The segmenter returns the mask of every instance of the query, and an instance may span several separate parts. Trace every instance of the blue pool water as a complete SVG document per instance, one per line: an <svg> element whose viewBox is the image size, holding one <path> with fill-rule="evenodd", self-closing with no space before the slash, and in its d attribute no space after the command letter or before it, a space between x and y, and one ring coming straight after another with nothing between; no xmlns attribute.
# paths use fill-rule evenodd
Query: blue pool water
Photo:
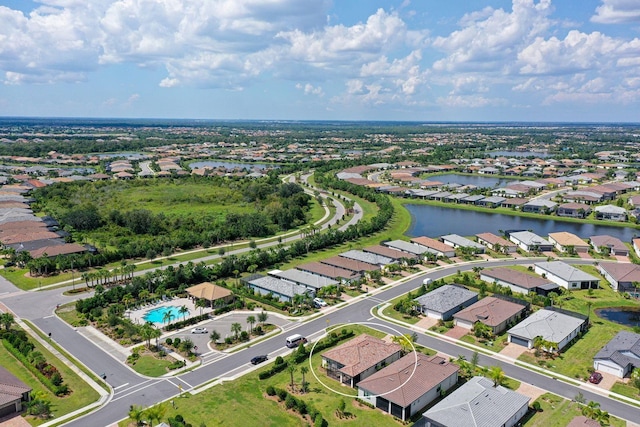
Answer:
<svg viewBox="0 0 640 427"><path fill-rule="evenodd" d="M174 316L172 320L176 320L179 314L178 307L174 306L167 306L155 308L146 312L143 318L146 321L157 323L163 323L164 319L165 312L171 311L173 316Z"/></svg>

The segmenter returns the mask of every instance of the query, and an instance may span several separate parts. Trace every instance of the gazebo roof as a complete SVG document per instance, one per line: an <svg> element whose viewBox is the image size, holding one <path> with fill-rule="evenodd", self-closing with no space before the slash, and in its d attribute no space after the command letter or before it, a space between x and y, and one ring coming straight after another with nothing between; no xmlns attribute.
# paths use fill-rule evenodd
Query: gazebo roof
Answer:
<svg viewBox="0 0 640 427"><path fill-rule="evenodd" d="M232 292L225 288L214 284L209 282L204 282L197 285L187 288L186 290L192 297L205 299L211 301L213 301L231 296Z"/></svg>

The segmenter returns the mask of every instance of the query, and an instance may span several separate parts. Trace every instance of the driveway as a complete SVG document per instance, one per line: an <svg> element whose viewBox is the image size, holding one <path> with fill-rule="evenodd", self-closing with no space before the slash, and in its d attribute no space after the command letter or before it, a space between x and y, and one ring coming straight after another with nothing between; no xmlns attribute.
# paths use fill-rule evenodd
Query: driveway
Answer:
<svg viewBox="0 0 640 427"><path fill-rule="evenodd" d="M500 354L516 359L522 354L529 350L526 347L511 343L510 343L504 347L500 352Z"/></svg>

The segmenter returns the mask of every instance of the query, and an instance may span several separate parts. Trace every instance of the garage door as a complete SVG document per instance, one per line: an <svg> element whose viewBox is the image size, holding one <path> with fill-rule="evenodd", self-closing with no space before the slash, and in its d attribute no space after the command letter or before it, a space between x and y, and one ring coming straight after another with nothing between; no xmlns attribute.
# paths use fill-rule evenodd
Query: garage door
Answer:
<svg viewBox="0 0 640 427"><path fill-rule="evenodd" d="M459 319L455 319L455 325L458 326L463 327L461 328L471 329L473 328L473 324L470 322L465 320Z"/></svg>
<svg viewBox="0 0 640 427"><path fill-rule="evenodd" d="M15 405L16 404L12 403L7 406L3 408L0 408L0 417L2 417L6 415L8 415L15 412Z"/></svg>
<svg viewBox="0 0 640 427"><path fill-rule="evenodd" d="M512 343L526 347L528 347L528 340L514 336L511 336L511 338L510 342Z"/></svg>
<svg viewBox="0 0 640 427"><path fill-rule="evenodd" d="M595 364L595 369L598 371L605 373L612 374L618 377L622 377L622 369L608 365L607 364L596 361Z"/></svg>
<svg viewBox="0 0 640 427"><path fill-rule="evenodd" d="M426 313L427 317L437 319L442 319L442 314L440 313L429 310L428 309Z"/></svg>

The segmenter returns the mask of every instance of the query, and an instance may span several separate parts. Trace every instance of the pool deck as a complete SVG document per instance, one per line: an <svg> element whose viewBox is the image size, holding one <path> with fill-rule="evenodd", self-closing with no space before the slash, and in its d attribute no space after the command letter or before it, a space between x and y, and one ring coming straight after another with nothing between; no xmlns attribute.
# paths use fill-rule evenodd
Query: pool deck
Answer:
<svg viewBox="0 0 640 427"><path fill-rule="evenodd" d="M175 307L172 314L174 315L172 322L183 320L183 317L179 312L180 307L185 306L190 310L184 317L186 319L200 314L200 308L196 308L194 301L189 298L174 298L152 304L148 304L140 308L133 310L126 310L128 311L124 314L129 317L134 324L142 324L147 321L143 318L150 310L166 307ZM153 322L157 327L161 327L165 325L161 320L157 322ZM213 311L208 307L201 310L203 314Z"/></svg>

